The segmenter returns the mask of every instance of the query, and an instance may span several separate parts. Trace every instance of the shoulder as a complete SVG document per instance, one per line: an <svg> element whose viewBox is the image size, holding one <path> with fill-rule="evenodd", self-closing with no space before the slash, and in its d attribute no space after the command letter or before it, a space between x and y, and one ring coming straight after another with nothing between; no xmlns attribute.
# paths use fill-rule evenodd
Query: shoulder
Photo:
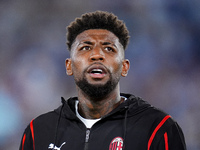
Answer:
<svg viewBox="0 0 200 150"><path fill-rule="evenodd" d="M127 102L126 102L128 106L128 117L139 118L137 119L147 125L153 126L157 127L156 126L163 124L162 125L166 126L170 126L176 123L170 115L162 110L158 108L157 108L150 104L146 101L139 97L133 96L135 95L127 94L123 94L123 96L127 97Z"/></svg>
<svg viewBox="0 0 200 150"><path fill-rule="evenodd" d="M40 115L33 120L38 121L43 121L47 120L50 121L55 118L55 117L59 115L59 114L55 112L55 110L51 111L50 111L46 113Z"/></svg>
<svg viewBox="0 0 200 150"><path fill-rule="evenodd" d="M46 113L42 114L35 118L30 122L30 125L34 126L34 128L39 128L37 127L41 128L45 128L51 125L57 124L56 123L58 120L59 114L54 110L52 111L50 111Z"/></svg>
<svg viewBox="0 0 200 150"><path fill-rule="evenodd" d="M172 117L171 115L162 110L151 105L151 107L150 107L144 111L142 117L143 115L145 122L148 122L148 124L152 124L151 125L154 129L157 128L157 129L163 127L161 128L165 128L165 130L175 124L176 124L176 122Z"/></svg>

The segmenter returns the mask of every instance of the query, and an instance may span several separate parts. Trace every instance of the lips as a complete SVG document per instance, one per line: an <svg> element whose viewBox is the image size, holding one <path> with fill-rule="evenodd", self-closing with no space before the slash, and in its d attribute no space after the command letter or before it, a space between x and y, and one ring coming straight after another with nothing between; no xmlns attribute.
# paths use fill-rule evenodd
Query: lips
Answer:
<svg viewBox="0 0 200 150"><path fill-rule="evenodd" d="M101 64L94 64L92 65L88 68L87 73L89 73L89 75L93 78L100 78L98 79L105 77L107 73L107 71L106 67L105 67Z"/></svg>

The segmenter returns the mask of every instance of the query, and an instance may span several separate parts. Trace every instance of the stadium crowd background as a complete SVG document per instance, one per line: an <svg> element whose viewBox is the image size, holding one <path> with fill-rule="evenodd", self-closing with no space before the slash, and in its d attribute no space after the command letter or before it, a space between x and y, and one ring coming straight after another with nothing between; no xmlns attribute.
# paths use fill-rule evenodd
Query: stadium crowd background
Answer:
<svg viewBox="0 0 200 150"><path fill-rule="evenodd" d="M111 1L107 0L36 0L29 1L25 0L1 0L0 3L0 149L5 150L14 150L18 149L24 129L33 118L41 114L58 107L60 104L60 96L67 98L76 94L73 77L68 77L65 73L65 60L69 55L66 44L66 31L65 27L77 17L86 12L98 10L103 10L115 13L120 19L124 20L128 27L131 36L130 43L126 52L126 56L131 62L131 69L127 78L122 78L121 83L121 88L122 92L129 92L141 97L155 106L160 108L172 115L182 128L185 135L188 150L200 150L200 132L199 128L200 122L200 20L200 1L196 0L118 0Z"/></svg>

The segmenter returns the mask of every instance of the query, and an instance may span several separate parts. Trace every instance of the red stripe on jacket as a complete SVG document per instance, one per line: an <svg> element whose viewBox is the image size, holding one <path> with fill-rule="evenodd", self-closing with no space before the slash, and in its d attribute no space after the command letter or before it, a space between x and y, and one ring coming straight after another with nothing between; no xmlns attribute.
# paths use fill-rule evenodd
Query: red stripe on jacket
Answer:
<svg viewBox="0 0 200 150"><path fill-rule="evenodd" d="M33 150L35 150L35 145L34 134L33 121L33 119L30 124L31 134L32 134L33 146Z"/></svg>
<svg viewBox="0 0 200 150"><path fill-rule="evenodd" d="M168 136L166 131L164 135L165 143L165 150L169 150L168 145Z"/></svg>
<svg viewBox="0 0 200 150"><path fill-rule="evenodd" d="M153 132L148 142L148 150L150 150L150 146L151 146L152 142L158 130L162 127L163 124L166 122L167 119L170 118L170 115L165 116L164 119L158 125ZM167 145L168 146L168 144ZM166 141L165 141L166 142ZM166 143L165 143L166 144ZM165 146L166 146L166 145ZM166 150L167 150L167 149Z"/></svg>
<svg viewBox="0 0 200 150"><path fill-rule="evenodd" d="M26 137L26 134L24 134L22 142L22 150L24 150L24 146Z"/></svg>

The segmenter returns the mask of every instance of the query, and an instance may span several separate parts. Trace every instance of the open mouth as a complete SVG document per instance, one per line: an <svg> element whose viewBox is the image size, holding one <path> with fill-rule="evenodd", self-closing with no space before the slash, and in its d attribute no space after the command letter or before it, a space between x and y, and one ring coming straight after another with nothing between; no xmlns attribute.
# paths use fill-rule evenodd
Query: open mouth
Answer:
<svg viewBox="0 0 200 150"><path fill-rule="evenodd" d="M88 72L91 77L94 78L104 78L102 77L106 76L107 72L106 68L102 65L92 65L92 66L88 68Z"/></svg>
<svg viewBox="0 0 200 150"><path fill-rule="evenodd" d="M101 69L94 69L90 72L93 74L103 74L103 70Z"/></svg>

